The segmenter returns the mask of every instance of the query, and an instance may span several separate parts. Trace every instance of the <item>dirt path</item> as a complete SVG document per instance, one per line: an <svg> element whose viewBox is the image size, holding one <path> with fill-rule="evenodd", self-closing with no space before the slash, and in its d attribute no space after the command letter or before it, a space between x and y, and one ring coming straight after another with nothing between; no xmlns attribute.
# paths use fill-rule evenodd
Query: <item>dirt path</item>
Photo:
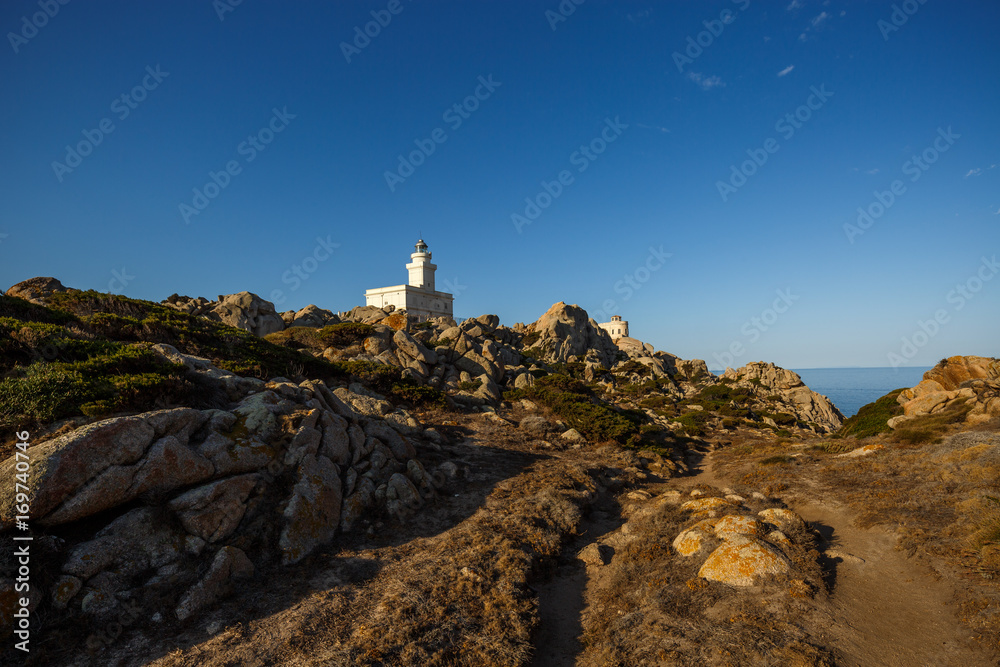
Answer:
<svg viewBox="0 0 1000 667"><path fill-rule="evenodd" d="M861 529L854 526L853 517L846 506L827 500L797 500L787 496L787 504L822 534L823 565L827 570L832 592L827 602L820 603L807 628L816 641L837 654L837 664L846 667L920 666L965 667L997 665L996 661L987 656L970 640L971 631L960 623L951 604L955 592L947 580L895 549L896 537L882 528ZM725 484L712 473L710 452L698 464L697 474L686 479L690 483Z"/></svg>
<svg viewBox="0 0 1000 667"><path fill-rule="evenodd" d="M605 499L595 504L596 508L583 524L581 533L564 551L565 562L561 564L555 576L538 588L540 628L535 640L536 651L531 667L574 667L583 648L579 640L582 630L582 618L586 605L586 593L591 580L587 567L574 557L581 549L619 527L622 521L618 508Z"/></svg>
<svg viewBox="0 0 1000 667"><path fill-rule="evenodd" d="M890 665L936 665L961 667L996 664L977 650L969 639L970 631L961 625L950 604L955 593L946 580L935 577L933 573L895 549L896 538L887 532L875 529L864 530L854 527L843 508L830 504L808 503L795 505L794 509L824 534L825 555L833 568L833 589L829 602L818 609L812 633L841 656L837 663L847 666Z"/></svg>

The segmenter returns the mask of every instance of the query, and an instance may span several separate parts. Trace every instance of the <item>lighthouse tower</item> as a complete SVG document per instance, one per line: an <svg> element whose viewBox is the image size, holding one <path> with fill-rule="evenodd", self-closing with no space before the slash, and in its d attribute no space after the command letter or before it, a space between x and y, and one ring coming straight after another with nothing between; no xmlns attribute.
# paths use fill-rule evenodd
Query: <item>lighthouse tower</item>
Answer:
<svg viewBox="0 0 1000 667"><path fill-rule="evenodd" d="M431 263L432 254L428 250L428 245L420 238L415 246L415 250L411 255L411 263L407 264L406 267L409 273L409 278L408 285L415 287L420 288L430 291L435 291L435 279L434 277L437 266Z"/></svg>
<svg viewBox="0 0 1000 667"><path fill-rule="evenodd" d="M405 266L408 272L408 284L365 290L366 305L382 308L391 307L407 310L408 315L419 321L434 317L444 317L451 318L453 314L453 294L441 292L435 290L435 273L437 266L431 262L432 256L424 239L419 239L410 257L412 261Z"/></svg>

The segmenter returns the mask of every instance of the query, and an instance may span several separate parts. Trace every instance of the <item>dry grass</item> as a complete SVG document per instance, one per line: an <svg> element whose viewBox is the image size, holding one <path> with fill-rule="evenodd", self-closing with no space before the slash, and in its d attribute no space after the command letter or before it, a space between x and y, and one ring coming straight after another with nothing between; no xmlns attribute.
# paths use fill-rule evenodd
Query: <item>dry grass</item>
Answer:
<svg viewBox="0 0 1000 667"><path fill-rule="evenodd" d="M839 500L850 506L860 527L880 525L894 528L899 536L898 547L944 571L953 571L962 618L985 646L1000 648L1000 420L970 428L961 422L968 410L963 405L941 413L907 422L907 428L868 439L827 439L784 450L799 453L792 462L760 465L779 456L773 443L759 442L726 448L716 453L716 471L749 482L789 490L807 497L821 495ZM866 457L836 459L836 455L868 444L881 444L886 448Z"/></svg>
<svg viewBox="0 0 1000 667"><path fill-rule="evenodd" d="M743 591L697 578L701 560L682 557L671 548L671 539L692 522L689 514L666 502L629 523L629 533L640 537L618 551L602 573L584 620L584 653L580 664L588 666L693 665L831 665L826 652L812 645L795 621L812 608L811 597L826 594L812 534L802 530L788 536L794 541L787 551L795 569L787 576L776 577ZM705 495L720 495L713 489Z"/></svg>
<svg viewBox="0 0 1000 667"><path fill-rule="evenodd" d="M438 534L426 527L427 518L416 517L412 526L387 526L382 530L396 534L388 545L364 548L348 541L324 563L307 563L313 590L294 602L279 601L272 612L233 626L215 638L162 657L156 665L206 665L255 664L346 665L511 666L528 664L534 651L533 638L538 625L537 598L529 584L547 573L567 541L578 530L583 510L598 491L588 462L535 456L532 465L507 478L487 456L487 451L502 452L500 446L524 450L521 432L482 427L482 418L448 414L460 423L439 430L473 433L491 448L466 447L465 458L499 480L476 511L455 526ZM463 496L473 491L466 481L459 489Z"/></svg>

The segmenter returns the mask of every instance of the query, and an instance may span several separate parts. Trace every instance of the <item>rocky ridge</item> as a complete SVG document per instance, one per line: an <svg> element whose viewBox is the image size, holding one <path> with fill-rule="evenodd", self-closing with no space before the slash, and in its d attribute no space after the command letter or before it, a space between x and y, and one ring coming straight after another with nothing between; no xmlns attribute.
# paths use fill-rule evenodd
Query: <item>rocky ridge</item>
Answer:
<svg viewBox="0 0 1000 667"><path fill-rule="evenodd" d="M952 408L961 406L970 409L965 419L968 424L978 424L1000 416L1000 359L976 356L954 356L942 360L933 368L925 373L921 382L914 387L904 390L897 398L897 402L902 406L903 414L889 419L888 426L895 428L918 417L940 413Z"/></svg>

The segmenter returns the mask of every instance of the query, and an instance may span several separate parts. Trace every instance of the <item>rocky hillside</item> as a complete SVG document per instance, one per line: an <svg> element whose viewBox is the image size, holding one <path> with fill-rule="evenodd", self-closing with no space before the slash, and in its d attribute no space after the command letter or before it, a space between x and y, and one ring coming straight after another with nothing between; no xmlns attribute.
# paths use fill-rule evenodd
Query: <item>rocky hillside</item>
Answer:
<svg viewBox="0 0 1000 667"><path fill-rule="evenodd" d="M664 480L689 471L691 451L724 438L822 435L840 428L842 416L825 398L809 390L794 373L760 362L715 377L702 360L683 360L630 338L615 344L579 306L556 303L533 324L504 326L496 315L413 323L404 312L365 307L338 314L313 306L280 315L261 297L245 292L209 300L174 295L160 303L67 288L53 278L37 278L14 286L0 299L0 466L8 479L19 469L14 453L19 433L29 433L30 468L27 483L38 568L30 593L30 608L59 638L37 659L88 649L97 657L115 640L105 630L125 618L139 631L180 637L242 588L298 567L313 568L330 548L356 549L365 540L389 542L403 526L424 524L485 478L489 451L516 451L540 460L576 456L582 463L560 463L546 473L580 507L648 480ZM546 563L579 528L581 519L554 518L543 537L535 531L538 500L525 501L515 519L526 526L504 549L533 556L518 568L518 577L541 576ZM13 578L0 579L0 624L9 629L18 598ZM13 534L20 500L9 494L0 499L0 532ZM524 472L524 488L541 495L547 478ZM484 617L461 632L480 633L496 619ZM529 655L530 632L509 649ZM4 572L12 572L13 552L0 551ZM523 605L527 587L502 604ZM774 534L758 546L775 557ZM457 664L516 664L493 658Z"/></svg>

